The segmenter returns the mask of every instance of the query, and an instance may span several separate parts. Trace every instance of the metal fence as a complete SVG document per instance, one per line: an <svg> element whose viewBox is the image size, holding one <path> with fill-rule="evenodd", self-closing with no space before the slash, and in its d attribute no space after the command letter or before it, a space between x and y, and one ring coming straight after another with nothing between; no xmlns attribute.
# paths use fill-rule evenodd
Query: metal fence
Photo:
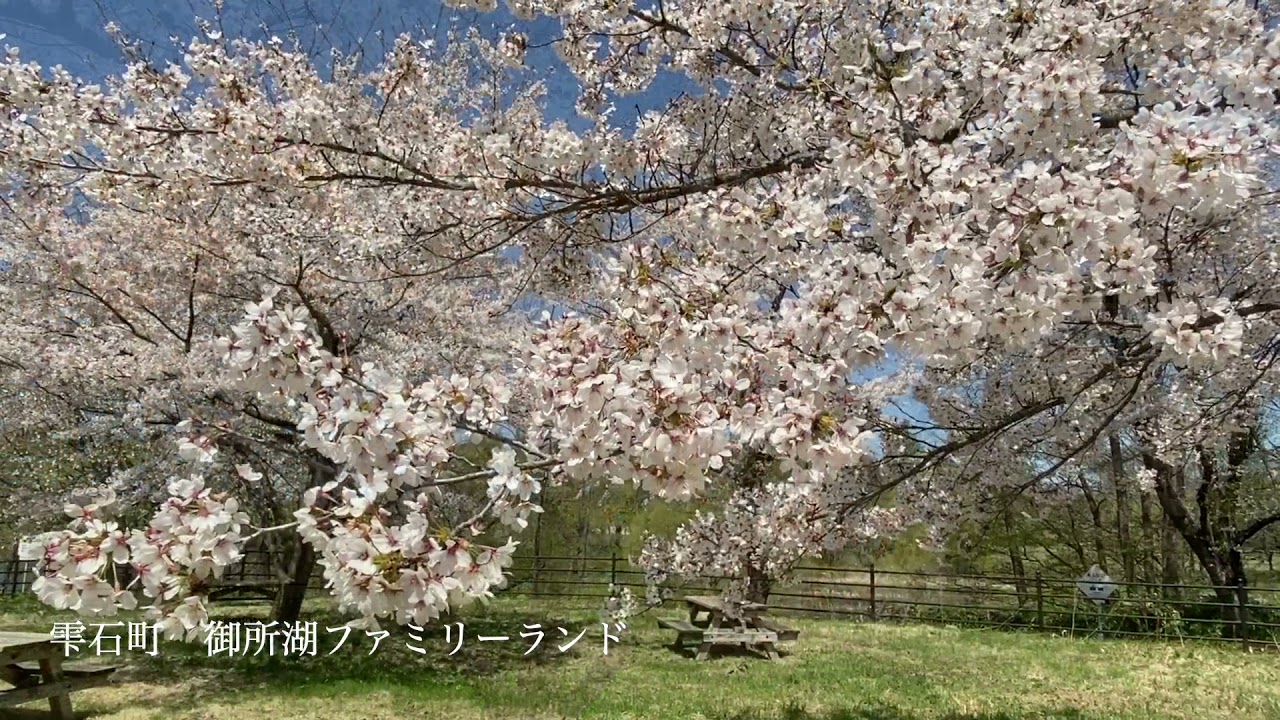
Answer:
<svg viewBox="0 0 1280 720"><path fill-rule="evenodd" d="M1280 589L1114 582L1115 590L1105 603L1094 603L1077 588L1077 579L1032 576L946 574L816 564L798 566L787 583L774 585L767 603L775 612L884 621L920 621L979 627L1032 630L1075 636L1189 639L1237 643L1247 649L1280 649ZM602 606L613 590L627 588L642 598L646 589L643 572L621 556L525 556L516 556L504 593L558 598ZM267 590L282 583L283 556L254 548L224 572L220 584L227 587L250 586ZM29 592L33 563L14 559L0 563L0 595ZM729 579L706 577L694 582L661 588L665 597L718 592ZM323 589L324 579L318 567L309 584L313 590Z"/></svg>
<svg viewBox="0 0 1280 720"><path fill-rule="evenodd" d="M288 568L283 554L263 549L250 549L243 552L239 560L226 568L217 584L224 587L245 586L258 587L266 589L277 586L283 581L280 572ZM35 562L19 560L15 553L13 557L0 562L0 595L17 595L29 592L34 576ZM317 567L310 580L309 587L313 589L323 589L324 582L321 569Z"/></svg>
<svg viewBox="0 0 1280 720"><path fill-rule="evenodd" d="M0 563L0 595L16 595L29 592L34 578L33 570L35 563L31 561L25 561L17 559L16 552L14 557Z"/></svg>
<svg viewBox="0 0 1280 720"><path fill-rule="evenodd" d="M1075 578L1050 578L1041 576L973 575L885 570L874 566L800 565L786 584L775 584L766 603L772 610L795 614L886 621L919 621L967 626L1048 632L1072 636L1189 639L1236 643L1247 650L1280 649L1280 589L1181 584L1177 585L1114 581L1115 590L1105 602L1095 602L1082 593ZM507 592L565 598L603 604L614 588L627 588L640 597L646 588L643 572L621 557L526 556L517 558ZM718 592L729 579L709 577L663 589L663 596Z"/></svg>

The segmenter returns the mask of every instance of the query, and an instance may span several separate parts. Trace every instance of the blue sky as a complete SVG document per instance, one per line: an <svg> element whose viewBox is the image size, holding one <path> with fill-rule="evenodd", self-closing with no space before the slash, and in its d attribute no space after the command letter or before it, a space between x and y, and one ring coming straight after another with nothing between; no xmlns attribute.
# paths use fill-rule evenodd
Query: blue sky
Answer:
<svg viewBox="0 0 1280 720"><path fill-rule="evenodd" d="M227 36L296 38L321 64L327 61L329 48L337 47L347 53L363 47L369 61L379 60L395 35L409 31L415 38L443 43L450 32L476 28L487 38L496 38L512 28L526 35L530 49L526 60L532 72L548 86L548 115L578 126L583 122L573 111L578 89L572 75L555 54L550 43L560 35L559 22L545 17L523 22L510 14L502 2L490 14L448 7L437 0L226 0L221 16ZM172 36L186 41L197 34L196 16L209 20L218 17L210 0L0 0L0 32L8 35L3 42L21 48L24 57L48 66L60 64L79 77L97 81L124 68L121 54L103 27L114 20L151 58L173 57ZM635 96L615 98L621 120L628 121L639 113L658 108L680 92L694 91L694 85L669 73L659 78L648 90Z"/></svg>

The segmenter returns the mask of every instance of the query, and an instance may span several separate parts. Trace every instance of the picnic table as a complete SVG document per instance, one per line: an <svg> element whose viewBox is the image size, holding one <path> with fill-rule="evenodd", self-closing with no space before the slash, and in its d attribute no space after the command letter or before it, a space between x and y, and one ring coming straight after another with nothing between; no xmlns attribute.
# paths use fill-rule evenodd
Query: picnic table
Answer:
<svg viewBox="0 0 1280 720"><path fill-rule="evenodd" d="M64 651L54 643L49 635L20 632L0 632L0 679L14 687L0 692L0 707L12 706L45 698L49 700L51 715L57 720L73 720L70 694L79 690L104 684L115 669L111 667L76 669L63 667Z"/></svg>
<svg viewBox="0 0 1280 720"><path fill-rule="evenodd" d="M675 646L680 649L690 640L697 641L698 647L695 658L699 660L707 660L714 645L735 645L761 652L770 660L778 658L775 642L798 640L798 631L784 626L767 616L767 608L764 604L749 602L736 603L737 613L729 613L725 603L720 598L708 596L691 596L683 598L689 609L689 620L659 619L659 626L678 631Z"/></svg>

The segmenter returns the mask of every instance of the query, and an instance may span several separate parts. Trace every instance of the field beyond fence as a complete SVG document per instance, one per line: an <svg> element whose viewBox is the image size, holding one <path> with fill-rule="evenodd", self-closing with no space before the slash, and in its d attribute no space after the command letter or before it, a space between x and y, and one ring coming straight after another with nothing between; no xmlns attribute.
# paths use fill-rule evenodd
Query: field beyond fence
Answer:
<svg viewBox="0 0 1280 720"><path fill-rule="evenodd" d="M1099 606L1078 590L1076 578L934 573L878 569L874 566L799 565L788 583L774 585L767 605L776 612L880 621L915 621L1000 629L1019 629L1083 637L1144 637L1170 640L1193 639L1240 644L1245 650L1280 650L1280 589L1268 587L1220 587L1192 584L1167 585L1113 581L1115 592ZM517 555L504 594L563 599L587 606L603 607L612 592L628 587L642 604L646 588L643 571L619 555L575 556ZM249 550L239 563L226 570L215 598L269 598L284 577L278 557L264 550ZM11 559L0 563L0 594L29 593L33 563ZM664 586L663 597L713 593L723 588L726 578L702 578L698 582ZM323 592L324 581L318 568L309 585L313 592Z"/></svg>

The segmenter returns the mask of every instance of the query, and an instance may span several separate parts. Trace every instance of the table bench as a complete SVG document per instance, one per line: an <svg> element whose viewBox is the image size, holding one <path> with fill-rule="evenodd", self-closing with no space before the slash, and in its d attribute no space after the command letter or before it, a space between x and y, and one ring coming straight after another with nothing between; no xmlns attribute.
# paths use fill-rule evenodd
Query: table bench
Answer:
<svg viewBox="0 0 1280 720"><path fill-rule="evenodd" d="M719 645L739 646L763 653L769 660L779 657L774 643L798 640L799 632L765 616L767 607L759 603L739 603L738 619L730 617L721 598L705 596L691 596L683 599L689 607L689 620L658 619L659 627L676 630L675 648L681 649L695 641L699 645L694 659L703 660L708 658L713 647Z"/></svg>
<svg viewBox="0 0 1280 720"><path fill-rule="evenodd" d="M0 679L14 687L0 692L0 708L48 698L51 716L56 720L74 720L70 694L86 688L107 684L116 667L63 668L64 651L47 635L34 633L0 632Z"/></svg>

